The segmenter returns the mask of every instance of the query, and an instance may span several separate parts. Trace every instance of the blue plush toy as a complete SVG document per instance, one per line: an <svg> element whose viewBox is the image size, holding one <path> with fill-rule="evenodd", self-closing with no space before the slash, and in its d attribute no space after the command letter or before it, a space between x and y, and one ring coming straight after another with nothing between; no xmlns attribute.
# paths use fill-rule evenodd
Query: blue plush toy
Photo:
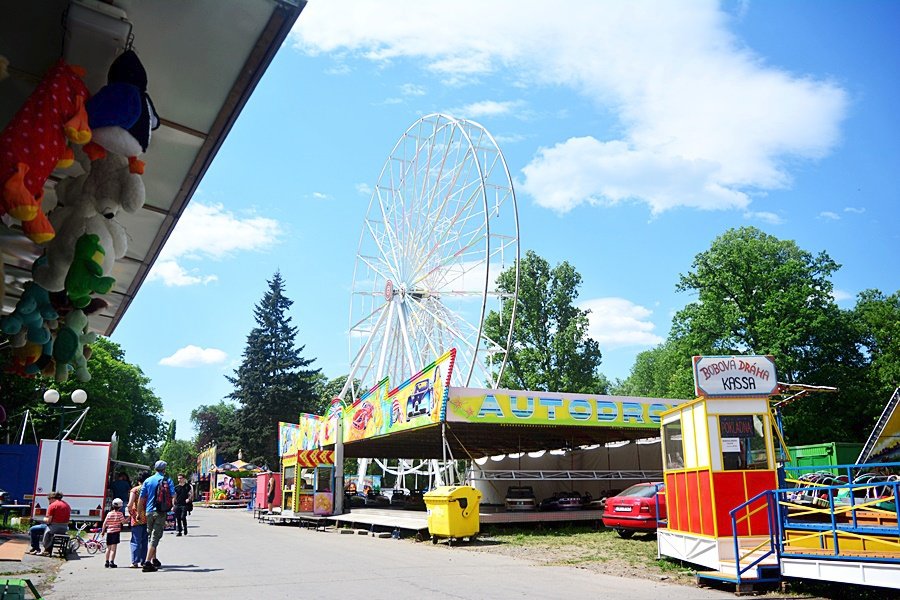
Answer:
<svg viewBox="0 0 900 600"><path fill-rule="evenodd" d="M11 337L15 336L13 346L17 345L17 339L23 344L29 342L39 345L44 345L50 340L51 334L46 322L57 319L58 315L51 304L47 290L32 281L25 284L23 293L14 310L11 314L0 319L0 330ZM24 337L20 335L23 331L27 332Z"/></svg>
<svg viewBox="0 0 900 600"><path fill-rule="evenodd" d="M152 102L147 92L147 74L134 50L127 50L114 60L108 72L108 83L95 94L86 104L90 126L93 132L93 141L84 151L94 160L101 157L104 149L128 157L133 173L143 173L143 163L136 158L148 148L152 129L159 128L159 119Z"/></svg>

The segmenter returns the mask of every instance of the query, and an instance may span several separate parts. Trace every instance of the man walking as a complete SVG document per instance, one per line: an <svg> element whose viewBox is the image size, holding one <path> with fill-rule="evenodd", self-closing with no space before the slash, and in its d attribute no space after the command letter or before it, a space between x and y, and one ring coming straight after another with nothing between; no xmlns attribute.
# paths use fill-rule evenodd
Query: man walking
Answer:
<svg viewBox="0 0 900 600"><path fill-rule="evenodd" d="M141 486L140 495L140 506L145 511L147 520L146 526L149 542L145 563L142 568L143 572L156 572L162 565L157 557L157 547L162 537L168 512L172 507L172 500L175 492L174 485L165 473L167 466L166 462L159 460L154 465L155 474L147 479Z"/></svg>
<svg viewBox="0 0 900 600"><path fill-rule="evenodd" d="M175 487L174 506L174 510L176 530L176 537L182 536L182 533L187 536L187 520L188 504L191 499L191 485L186 479L185 474L178 474L178 483Z"/></svg>

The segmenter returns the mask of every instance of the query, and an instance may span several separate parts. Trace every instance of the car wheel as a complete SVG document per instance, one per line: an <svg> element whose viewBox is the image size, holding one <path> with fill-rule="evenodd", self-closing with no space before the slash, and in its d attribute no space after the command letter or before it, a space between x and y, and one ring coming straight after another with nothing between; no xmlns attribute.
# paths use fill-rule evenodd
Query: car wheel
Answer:
<svg viewBox="0 0 900 600"><path fill-rule="evenodd" d="M616 529L617 534L623 539L629 539L633 537L635 533L634 531L622 529Z"/></svg>

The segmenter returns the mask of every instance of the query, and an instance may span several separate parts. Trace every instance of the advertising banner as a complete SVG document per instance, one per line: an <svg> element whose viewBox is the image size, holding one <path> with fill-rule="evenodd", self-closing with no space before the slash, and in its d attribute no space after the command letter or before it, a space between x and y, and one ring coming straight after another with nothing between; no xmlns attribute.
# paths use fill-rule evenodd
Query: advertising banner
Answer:
<svg viewBox="0 0 900 600"><path fill-rule="evenodd" d="M322 419L320 423L320 429L319 438L322 446L336 444L337 421L343 417L343 407L339 398L335 398L326 414ZM387 386L387 377L382 381Z"/></svg>
<svg viewBox="0 0 900 600"><path fill-rule="evenodd" d="M385 417L384 404L388 394L388 378L386 377L377 384L363 394L358 400L343 411L341 415L343 422L343 434L345 442L380 435L385 429Z"/></svg>
<svg viewBox="0 0 900 600"><path fill-rule="evenodd" d="M320 439L321 427L324 417L317 415L301 413L298 426L299 432L299 437L297 441L297 450L314 450L320 448Z"/></svg>
<svg viewBox="0 0 900 600"><path fill-rule="evenodd" d="M207 477L217 464L217 445L212 445L198 454L197 461L197 471L200 477Z"/></svg>
<svg viewBox="0 0 900 600"><path fill-rule="evenodd" d="M279 422L278 427L278 441L279 455L283 457L287 455L295 454L299 448L300 432L300 428L299 424Z"/></svg>
<svg viewBox="0 0 900 600"><path fill-rule="evenodd" d="M449 383L455 359L456 349L451 349L397 387L385 394L387 387L386 378L344 412L343 432L345 442L402 431L439 422L443 413L449 388Z"/></svg>
<svg viewBox="0 0 900 600"><path fill-rule="evenodd" d="M659 429L661 413L681 403L681 400L635 397L506 390L500 389L450 388L446 417L447 422L489 423L513 425L553 425Z"/></svg>
<svg viewBox="0 0 900 600"><path fill-rule="evenodd" d="M737 355L733 356L693 356L693 369L696 395L706 397L730 397L769 396L776 392L778 385L774 357L770 356L756 355L744 356Z"/></svg>

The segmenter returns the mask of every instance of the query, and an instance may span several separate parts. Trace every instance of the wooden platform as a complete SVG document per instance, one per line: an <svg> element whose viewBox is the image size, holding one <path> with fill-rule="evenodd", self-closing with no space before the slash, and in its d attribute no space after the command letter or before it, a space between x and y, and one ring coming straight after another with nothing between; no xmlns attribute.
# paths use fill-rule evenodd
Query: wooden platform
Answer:
<svg viewBox="0 0 900 600"><path fill-rule="evenodd" d="M704 571L696 573L696 582L699 587L710 587L714 584L724 589L726 588L733 591L736 596L752 595L756 595L765 587L770 587L780 581L780 575L771 577L766 577L742 576L740 583L734 573L729 573L718 571Z"/></svg>
<svg viewBox="0 0 900 600"><path fill-rule="evenodd" d="M24 537L17 537L6 540L0 546L0 561L22 561L25 553L29 548L30 543L28 539Z"/></svg>

